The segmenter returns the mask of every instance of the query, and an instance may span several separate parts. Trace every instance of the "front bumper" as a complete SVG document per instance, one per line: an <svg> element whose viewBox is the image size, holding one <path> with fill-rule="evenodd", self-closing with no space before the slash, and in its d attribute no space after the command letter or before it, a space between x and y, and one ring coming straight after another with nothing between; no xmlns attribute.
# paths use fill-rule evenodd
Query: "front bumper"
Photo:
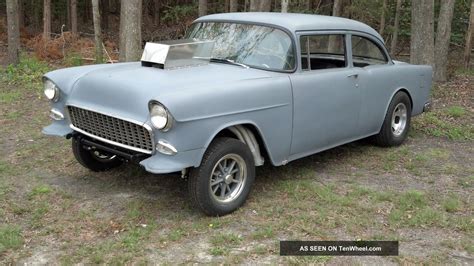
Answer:
<svg viewBox="0 0 474 266"><path fill-rule="evenodd" d="M127 160L137 162L144 167L146 171L155 174L161 174L178 172L189 167L196 167L200 165L201 159L205 151L205 148L185 151L179 151L174 155L166 155L155 151L153 154L149 155L129 150L123 149L122 147L118 147L111 144L102 142L98 139L94 139L89 136L86 145L95 145L98 150L102 149L115 154L118 156ZM60 121L55 121L50 125L43 128L42 132L46 135L64 137L71 136L75 134L81 136L81 134L72 130L65 119Z"/></svg>

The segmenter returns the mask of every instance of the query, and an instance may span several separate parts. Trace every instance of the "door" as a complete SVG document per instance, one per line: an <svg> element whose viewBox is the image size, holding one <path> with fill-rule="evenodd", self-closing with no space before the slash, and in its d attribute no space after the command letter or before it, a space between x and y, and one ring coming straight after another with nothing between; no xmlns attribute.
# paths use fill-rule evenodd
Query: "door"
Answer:
<svg viewBox="0 0 474 266"><path fill-rule="evenodd" d="M349 55L346 48L349 41L344 33L324 33L319 33L312 35L301 35L299 39L301 55L301 71L290 76L292 84L294 105L293 132L290 159L294 159L326 149L351 140L360 134L359 125L359 116L361 105L361 95L358 81L360 69L351 68L348 62Z"/></svg>
<svg viewBox="0 0 474 266"><path fill-rule="evenodd" d="M389 101L397 84L397 79L390 68L394 66L390 61L385 49L383 49L383 44L379 44L373 37L360 34L352 34L350 37L351 41L352 63L355 71L359 73L358 82L361 92L362 97L360 126L362 135L365 136L378 133L384 120Z"/></svg>

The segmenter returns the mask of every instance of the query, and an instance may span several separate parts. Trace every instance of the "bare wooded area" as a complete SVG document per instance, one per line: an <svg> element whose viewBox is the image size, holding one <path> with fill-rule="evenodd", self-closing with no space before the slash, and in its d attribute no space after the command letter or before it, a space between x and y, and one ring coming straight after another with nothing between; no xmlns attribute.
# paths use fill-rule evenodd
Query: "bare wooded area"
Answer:
<svg viewBox="0 0 474 266"><path fill-rule="evenodd" d="M363 0L359 1L341 0L308 0L300 1L277 0L198 0L167 1L161 0L133 0L129 1L109 0L90 1L86 0L43 1L7 0L0 12L5 12L7 20L0 24L9 33L0 35L8 46L8 63L17 64L20 50L33 51L42 59L62 59L73 56L86 61L104 62L109 61L133 61L139 59L144 42L180 38L194 18L208 14L224 12L289 12L319 14L346 17L366 23L379 31L386 41L393 57L409 55L411 64L430 64L435 68L434 77L436 81L446 81L450 47L463 50L462 64L468 68L472 50L473 13L472 2L467 0L450 0L446 1L424 0L415 1L401 0ZM84 51L84 47L89 47L89 51Z"/></svg>

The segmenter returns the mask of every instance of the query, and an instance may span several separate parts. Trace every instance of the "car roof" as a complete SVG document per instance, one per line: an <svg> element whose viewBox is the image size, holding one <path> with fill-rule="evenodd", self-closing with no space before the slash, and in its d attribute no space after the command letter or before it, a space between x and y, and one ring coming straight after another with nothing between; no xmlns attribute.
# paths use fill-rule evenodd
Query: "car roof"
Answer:
<svg viewBox="0 0 474 266"><path fill-rule="evenodd" d="M306 14L288 13L264 12L239 12L235 13L222 13L209 15L198 18L195 22L206 21L231 21L264 24L269 24L285 28L293 32L299 31L326 30L345 30L358 31L372 35L378 39L383 43L383 39L378 32L369 26L361 22L349 19L338 17L319 15Z"/></svg>

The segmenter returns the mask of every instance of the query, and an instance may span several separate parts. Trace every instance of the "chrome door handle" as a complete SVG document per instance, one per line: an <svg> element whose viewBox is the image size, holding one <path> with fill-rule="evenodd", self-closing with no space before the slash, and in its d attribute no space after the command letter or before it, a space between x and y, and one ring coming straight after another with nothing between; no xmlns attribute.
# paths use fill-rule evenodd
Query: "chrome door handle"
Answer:
<svg viewBox="0 0 474 266"><path fill-rule="evenodd" d="M351 77L358 78L359 74L355 73L353 74L351 74L346 77L350 78Z"/></svg>

